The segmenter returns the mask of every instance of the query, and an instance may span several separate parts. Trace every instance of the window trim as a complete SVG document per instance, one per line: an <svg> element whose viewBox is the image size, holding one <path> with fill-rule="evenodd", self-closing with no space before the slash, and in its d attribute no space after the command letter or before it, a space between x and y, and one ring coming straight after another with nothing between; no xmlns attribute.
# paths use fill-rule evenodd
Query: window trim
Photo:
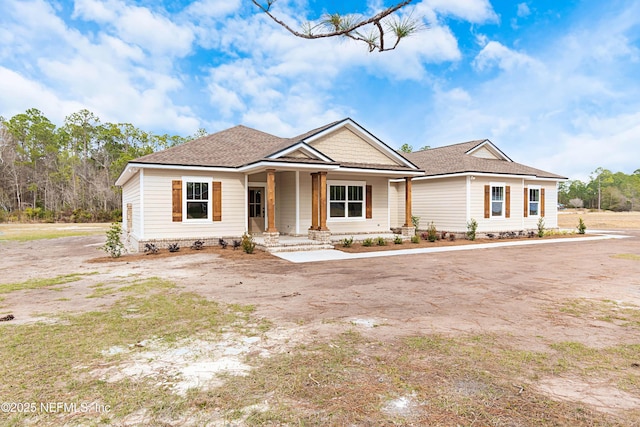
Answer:
<svg viewBox="0 0 640 427"><path fill-rule="evenodd" d="M366 208L367 204L366 185L366 181L335 180L327 180L327 222L355 222L366 221ZM330 208L331 204L330 191L331 186L345 186L345 215L348 215L348 186L354 186L361 187L363 196L362 202L362 212L361 216L355 217L351 217L347 216L343 217L331 217L330 214L331 210Z"/></svg>
<svg viewBox="0 0 640 427"><path fill-rule="evenodd" d="M527 213L528 217L536 218L541 216L541 212L542 202L541 200L542 196L542 187L539 185L529 185L527 188ZM533 202L538 204L537 214L533 215L531 213L531 190L538 190L538 202Z"/></svg>
<svg viewBox="0 0 640 427"><path fill-rule="evenodd" d="M212 221L212 202L213 204L212 195L212 184L213 180L211 177L197 176L184 176L182 180L183 189L182 194L182 222L195 223L207 223ZM207 184L207 218L188 218L187 201L187 183L196 183Z"/></svg>
<svg viewBox="0 0 640 427"><path fill-rule="evenodd" d="M506 219L506 185L504 182L500 183L496 182L490 182L489 187L489 205L490 219ZM501 215L494 215L493 210L493 202L494 204L493 195L493 188L502 188L502 198L501 202L502 204Z"/></svg>

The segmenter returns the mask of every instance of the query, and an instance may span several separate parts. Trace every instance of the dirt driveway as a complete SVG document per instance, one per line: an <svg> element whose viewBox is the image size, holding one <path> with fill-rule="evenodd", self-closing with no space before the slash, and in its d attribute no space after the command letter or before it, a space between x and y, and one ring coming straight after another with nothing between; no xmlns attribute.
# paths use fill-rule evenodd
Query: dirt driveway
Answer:
<svg viewBox="0 0 640 427"><path fill-rule="evenodd" d="M581 299L609 300L640 306L640 261L618 256L624 254L640 255L640 230L626 232L632 238L464 251L302 264L294 264L274 257L245 255L230 260L211 252L156 259L151 255L138 262L123 261L108 263L87 262L102 255L96 249L104 239L99 236L75 237L27 242L5 242L0 245L0 283L13 283L35 278L48 278L71 273L95 272L57 293L53 300L47 290L31 291L29 299L21 291L6 295L0 314L11 311L18 321L26 322L44 312L92 310L91 301L84 297L90 286L118 277L159 277L173 280L187 290L195 291L217 301L255 305L257 314L278 323L304 325L312 334L351 326L354 319L379 326L366 331L381 337L434 332L453 334L458 332L507 333L525 347L535 349L541 342L573 340L592 346L606 346L614 342L639 341L629 331L601 321L585 322L557 314L553 307L560 302ZM49 295L46 300L37 300L38 293Z"/></svg>
<svg viewBox="0 0 640 427"><path fill-rule="evenodd" d="M542 351L553 343L576 342L594 348L640 343L640 328L605 319L598 315L576 316L571 307L585 302L610 303L613 310L640 307L640 229L621 232L630 238L570 242L340 261L294 264L265 254L224 256L216 252L186 254L160 258L148 256L132 260L125 258L115 262L94 262L103 255L95 249L105 240L99 235L24 242L0 242L0 284L15 283L36 278L48 278L74 273L91 273L53 293L49 288L0 294L0 316L10 313L16 317L13 322L26 323L42 319L43 313L88 311L109 303L108 298L94 299L86 298L94 286L123 278L159 277L170 280L189 291L194 291L215 301L256 305L255 314L296 333L299 340L332 337L343 331L353 329L370 338L390 342L401 336L435 333L450 336L469 334L494 334L497 340L521 350ZM626 401L640 402L640 395L626 394L603 401L611 389L603 389L601 396L593 389L572 397L582 401L589 394L604 407L620 406ZM571 391L564 385L541 383L540 389L563 398L572 399Z"/></svg>

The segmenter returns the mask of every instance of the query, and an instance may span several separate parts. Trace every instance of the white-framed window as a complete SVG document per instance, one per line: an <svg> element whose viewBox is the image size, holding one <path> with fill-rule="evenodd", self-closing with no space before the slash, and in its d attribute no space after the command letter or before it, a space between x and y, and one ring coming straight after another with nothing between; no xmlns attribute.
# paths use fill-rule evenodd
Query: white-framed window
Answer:
<svg viewBox="0 0 640 427"><path fill-rule="evenodd" d="M505 216L505 185L501 184L491 183L490 194L490 201L491 217L499 217L501 218Z"/></svg>
<svg viewBox="0 0 640 427"><path fill-rule="evenodd" d="M204 178L183 178L183 186L184 190L183 195L183 203L185 215L184 216L184 220L188 221L193 220L210 220L211 216L211 186L210 182Z"/></svg>
<svg viewBox="0 0 640 427"><path fill-rule="evenodd" d="M366 182L360 181L327 181L328 205L328 220L342 220L365 219L365 215L366 203L365 199L366 195Z"/></svg>
<svg viewBox="0 0 640 427"><path fill-rule="evenodd" d="M528 216L540 216L540 201L541 191L539 186L530 186L528 189Z"/></svg>

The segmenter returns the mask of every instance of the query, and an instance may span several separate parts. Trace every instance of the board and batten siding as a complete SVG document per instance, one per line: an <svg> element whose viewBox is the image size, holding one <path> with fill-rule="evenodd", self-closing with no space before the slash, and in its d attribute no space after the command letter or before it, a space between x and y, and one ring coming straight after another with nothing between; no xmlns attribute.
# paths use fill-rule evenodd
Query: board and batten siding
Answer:
<svg viewBox="0 0 640 427"><path fill-rule="evenodd" d="M305 235L307 234L312 222L311 220L312 214L312 190L311 177L310 173L305 171L306 172L300 172L299 177L299 210L300 234Z"/></svg>
<svg viewBox="0 0 640 427"><path fill-rule="evenodd" d="M145 201L144 206L144 219L145 239L224 237L241 236L246 228L244 175L233 173L208 173L187 171L184 175L178 171L150 169L145 171L144 182ZM172 180L182 180L183 176L194 177L200 177L209 182L221 182L222 206L222 221L172 222Z"/></svg>
<svg viewBox="0 0 640 427"><path fill-rule="evenodd" d="M275 177L276 185L276 227L279 232L283 234L296 234L296 172L278 172Z"/></svg>
<svg viewBox="0 0 640 427"><path fill-rule="evenodd" d="M372 186L372 217L369 219L348 220L327 218L327 226L333 234L366 233L387 233L390 229L389 221L388 198L388 178L384 177L353 175L342 175L329 173L327 176L327 181L363 181ZM307 191L311 191L311 187L309 183ZM327 215L329 215L329 208L327 205ZM327 188L327 200L329 196L329 192Z"/></svg>
<svg viewBox="0 0 640 427"><path fill-rule="evenodd" d="M404 226L405 202L405 181L400 182L389 182L389 197L390 211L389 216L391 228L396 228Z"/></svg>
<svg viewBox="0 0 640 427"><path fill-rule="evenodd" d="M122 188L123 208L122 207L123 215L123 230L131 237L137 241L140 237L141 230L140 223L141 225L140 208L140 172L138 172L126 182ZM132 204L131 230L127 229L128 222L127 219L127 205Z"/></svg>
<svg viewBox="0 0 640 427"><path fill-rule="evenodd" d="M426 180L414 179L412 183L412 214L420 218L419 229L426 229L432 221L437 230L457 232L466 231L466 177L452 177L454 178L431 179Z"/></svg>

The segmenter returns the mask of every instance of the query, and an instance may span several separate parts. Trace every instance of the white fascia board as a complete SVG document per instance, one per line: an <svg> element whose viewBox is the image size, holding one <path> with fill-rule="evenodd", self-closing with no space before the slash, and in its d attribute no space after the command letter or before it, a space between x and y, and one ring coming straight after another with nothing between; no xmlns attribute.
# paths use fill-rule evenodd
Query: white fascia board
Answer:
<svg viewBox="0 0 640 427"><path fill-rule="evenodd" d="M340 167L334 172L345 173L370 174L383 175L387 175L399 176L403 177L410 176L415 177L424 175L422 171L403 171L380 169L356 168L344 167Z"/></svg>
<svg viewBox="0 0 640 427"><path fill-rule="evenodd" d="M308 144L333 132L337 129L343 127L347 128L378 148L381 151L390 157L404 165L413 169L417 169L419 168L397 153L368 131L350 119L347 119L335 125L305 139L304 142Z"/></svg>
<svg viewBox="0 0 640 427"><path fill-rule="evenodd" d="M492 153L506 161L513 162L513 160L511 159L488 139L485 139L482 143L465 153L466 154L470 155L484 147L488 148Z"/></svg>
<svg viewBox="0 0 640 427"><path fill-rule="evenodd" d="M319 151L315 149L307 144L303 142L299 142L285 149L271 155L266 158L272 159L276 159L287 155L298 150L302 151L306 154L312 157L328 162L333 162L333 160Z"/></svg>
<svg viewBox="0 0 640 427"><path fill-rule="evenodd" d="M262 161L255 163L238 168L233 170L235 171L247 173L249 172L253 173L267 169L276 168L280 171L292 171L304 169L315 170L323 170L332 171L338 168L338 165L329 165L313 163L307 164L309 163L280 162L273 162Z"/></svg>
<svg viewBox="0 0 640 427"><path fill-rule="evenodd" d="M163 164L130 163L128 163L126 168L116 182L116 186L121 186L128 181L132 175L139 170L148 169L178 170L186 171L223 172L235 172L239 169L231 167L218 167L196 166L173 165ZM130 168L133 172L129 172Z"/></svg>
<svg viewBox="0 0 640 427"><path fill-rule="evenodd" d="M525 179L530 180L553 181L561 181L565 179L554 178L538 177L534 175L527 175L505 174L485 173L465 172L463 173L458 173L446 174L430 176L421 176L414 178L415 181L428 180L448 178L472 176L479 177L502 178Z"/></svg>

